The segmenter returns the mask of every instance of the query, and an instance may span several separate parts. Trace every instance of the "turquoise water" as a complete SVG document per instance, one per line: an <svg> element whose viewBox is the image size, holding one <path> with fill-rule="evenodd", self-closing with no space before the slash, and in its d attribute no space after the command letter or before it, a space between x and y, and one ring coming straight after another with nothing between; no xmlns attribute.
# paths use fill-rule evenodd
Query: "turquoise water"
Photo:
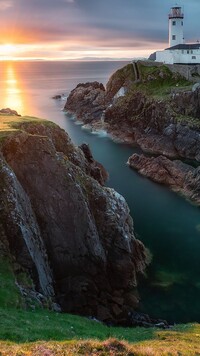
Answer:
<svg viewBox="0 0 200 356"><path fill-rule="evenodd" d="M76 145L85 142L89 143L95 158L104 164L110 175L108 185L114 188L126 198L133 218L136 234L151 251L153 257L151 265L148 269L146 277L141 277L139 290L141 299L141 309L155 317L165 318L171 322L200 321L200 210L167 188L154 183L131 170L126 164L129 156L138 150L130 146L116 143L105 137L100 137L83 130L62 111L65 101L57 101L50 99L54 94L63 93L67 94L80 82L98 80L105 84L111 73L125 64L117 62L80 63L54 62L49 63L41 62L27 62L25 63L0 63L0 73L1 107L8 106L21 109L20 113L48 118L57 123L67 131ZM5 76L8 64L11 68L8 72L12 77Z"/></svg>

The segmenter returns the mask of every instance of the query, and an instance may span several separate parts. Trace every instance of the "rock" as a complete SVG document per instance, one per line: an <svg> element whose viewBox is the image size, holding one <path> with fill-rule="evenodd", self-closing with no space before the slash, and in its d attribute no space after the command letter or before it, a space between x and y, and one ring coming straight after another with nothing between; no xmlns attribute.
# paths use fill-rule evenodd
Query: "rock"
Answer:
<svg viewBox="0 0 200 356"><path fill-rule="evenodd" d="M193 93L194 92L198 89L200 88L200 83L195 83L192 88Z"/></svg>
<svg viewBox="0 0 200 356"><path fill-rule="evenodd" d="M80 147L81 151L82 150L87 161L89 163L87 167L87 173L95 179L102 185L104 185L106 180L108 179L108 174L104 167L98 162L94 160L90 149L88 144L83 143Z"/></svg>
<svg viewBox="0 0 200 356"><path fill-rule="evenodd" d="M66 133L55 124L36 122L22 123L18 126L18 130L3 140L1 147L1 164L0 168L1 181L0 190L1 194L0 209L0 252L5 253L10 253L17 262L21 266L32 276L36 290L46 297L50 295L52 302L59 305L62 311L95 317L101 320L118 323L121 317L119 310L126 315L130 308L125 302L124 296L128 293L136 294L137 272L143 272L147 263L147 253L142 243L135 238L132 219L129 214L129 209L123 197L112 189L102 186L106 177L106 173L103 167L94 160L88 146L84 145L80 148L74 146ZM111 299L117 296L116 300Z"/></svg>
<svg viewBox="0 0 200 356"><path fill-rule="evenodd" d="M154 319L153 319L147 314L135 312L131 312L129 313L128 326L141 326L146 328L153 327L157 327L163 329L168 329L171 327L166 320Z"/></svg>
<svg viewBox="0 0 200 356"><path fill-rule="evenodd" d="M122 313L122 309L120 308L118 304L112 304L112 310L113 314L117 317Z"/></svg>
<svg viewBox="0 0 200 356"><path fill-rule="evenodd" d="M123 298L115 297L116 296L112 297L112 301L116 303L117 305L122 306L124 303L124 299Z"/></svg>
<svg viewBox="0 0 200 356"><path fill-rule="evenodd" d="M107 308L101 305L99 305L97 309L97 319L100 320L104 321L104 322L108 321L107 322L112 320L113 318L111 314L110 313Z"/></svg>
<svg viewBox="0 0 200 356"><path fill-rule="evenodd" d="M122 93L122 96L127 92L131 85L134 80L135 82L135 76L133 72L133 68L132 64L129 64L124 67L116 71L110 78L106 86L106 97L108 104L109 105L112 100L118 96L120 97Z"/></svg>
<svg viewBox="0 0 200 356"><path fill-rule="evenodd" d="M59 94L54 96L53 95L52 99L59 100L62 98L62 95Z"/></svg>
<svg viewBox="0 0 200 356"><path fill-rule="evenodd" d="M200 204L200 168L195 168L178 160L171 161L167 158L163 156L153 157L147 157L141 154L134 154L129 158L128 163L130 167L135 169L141 174L151 179L156 182L167 185L174 190L180 192L188 198L198 204Z"/></svg>
<svg viewBox="0 0 200 356"><path fill-rule="evenodd" d="M136 295L132 293L128 293L124 296L125 300L125 304L128 305L134 310L137 306L139 302L139 301Z"/></svg>
<svg viewBox="0 0 200 356"><path fill-rule="evenodd" d="M106 101L105 93L105 89L102 83L95 82L91 82L93 83L80 84L71 92L67 99L64 109L64 111L70 111L75 112L78 119L80 118L85 123L87 123L94 119L95 121L100 120L103 112L105 108L105 99Z"/></svg>
<svg viewBox="0 0 200 356"><path fill-rule="evenodd" d="M0 113L8 115L20 116L22 116L18 114L17 111L13 110L9 108L5 108L3 109L2 110L1 108Z"/></svg>
<svg viewBox="0 0 200 356"><path fill-rule="evenodd" d="M62 310L60 306L61 305L56 304L58 303L53 303L52 306L52 310L57 313L60 313Z"/></svg>
<svg viewBox="0 0 200 356"><path fill-rule="evenodd" d="M7 255L9 250L15 257L15 260L24 268L31 272L32 275L35 275L35 283L39 285L43 294L48 297L54 297L54 291L52 273L43 240L41 235L39 226L35 218L35 215L29 198L25 191L19 182L15 174L1 155L0 158L0 198L0 213L1 217L0 222L0 237L1 243L6 250Z"/></svg>

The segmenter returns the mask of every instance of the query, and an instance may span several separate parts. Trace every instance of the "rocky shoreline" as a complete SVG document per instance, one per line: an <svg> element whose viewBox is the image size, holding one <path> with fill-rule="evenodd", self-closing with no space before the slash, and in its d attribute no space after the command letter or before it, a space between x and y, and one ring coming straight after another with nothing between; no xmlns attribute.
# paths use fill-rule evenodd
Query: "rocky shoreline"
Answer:
<svg viewBox="0 0 200 356"><path fill-rule="evenodd" d="M176 160L172 161L167 158L163 156L151 157L146 157L145 155L133 154L128 160L128 165L132 168L136 170L141 174L151 179L155 182L169 186L173 190L180 193L198 205L200 205L200 167L196 168L184 163L180 160Z"/></svg>
<svg viewBox="0 0 200 356"><path fill-rule="evenodd" d="M75 114L77 120L81 120L83 127L93 131L104 130L112 138L117 141L126 143L140 147L142 151L148 153L148 167L147 171L143 156L137 160L137 165L132 162L131 166L142 174L160 183L165 184L182 193L198 205L200 200L199 183L199 169L193 170L192 165L188 164L189 174L185 178L186 182L180 187L179 182L182 178L183 174L181 163L174 163L174 160L192 160L197 167L200 163L200 90L198 82L194 85L177 73L164 66L156 66L138 62L138 68L140 75L139 82L134 76L134 69L132 63L114 73L109 80L105 88L103 84L95 82L78 85L70 94L64 107L64 111ZM170 179L160 179L158 175L162 176L163 162L172 169L169 175L177 174L181 176L171 184ZM158 160L149 160L149 155L163 155L163 160L159 166ZM158 171L157 178L153 173L155 164ZM148 168L152 164L152 170Z"/></svg>

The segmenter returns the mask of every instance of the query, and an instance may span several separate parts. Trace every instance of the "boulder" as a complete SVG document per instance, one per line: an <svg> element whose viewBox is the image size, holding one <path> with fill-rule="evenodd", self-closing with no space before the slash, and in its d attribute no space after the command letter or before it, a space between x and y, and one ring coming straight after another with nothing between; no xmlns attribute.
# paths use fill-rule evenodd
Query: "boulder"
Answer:
<svg viewBox="0 0 200 356"><path fill-rule="evenodd" d="M92 82L83 84L81 83L73 90L71 92L67 99L64 109L64 111L68 111L75 112L78 119L82 118L80 119L85 123L87 123L94 119L96 121L101 119L102 114L105 109L105 100L106 102L105 89L103 84L96 82Z"/></svg>

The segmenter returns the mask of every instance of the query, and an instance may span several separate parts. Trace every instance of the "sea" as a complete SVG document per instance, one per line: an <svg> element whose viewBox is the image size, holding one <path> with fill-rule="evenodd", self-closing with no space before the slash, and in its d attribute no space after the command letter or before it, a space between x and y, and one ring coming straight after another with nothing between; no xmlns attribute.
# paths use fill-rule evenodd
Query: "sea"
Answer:
<svg viewBox="0 0 200 356"><path fill-rule="evenodd" d="M129 145L113 142L103 131L95 135L82 129L72 117L62 111L67 97L72 89L78 84L96 80L105 84L113 72L128 63L115 61L101 62L33 61L11 62L0 62L0 108L8 107L17 110L20 115L34 116L52 120L66 130L74 143L78 145L84 142L89 144L95 158L103 164L109 173L109 180L106 184L115 189L125 197L130 208L130 213L133 218L136 237L141 240L150 251L152 256L152 261L145 274L139 278L140 311L147 313L153 317L165 319L171 323L190 322L200 322L200 209L166 187L152 182L128 167L126 163L130 155L139 150ZM63 94L62 100L53 100L52 97L57 94Z"/></svg>

